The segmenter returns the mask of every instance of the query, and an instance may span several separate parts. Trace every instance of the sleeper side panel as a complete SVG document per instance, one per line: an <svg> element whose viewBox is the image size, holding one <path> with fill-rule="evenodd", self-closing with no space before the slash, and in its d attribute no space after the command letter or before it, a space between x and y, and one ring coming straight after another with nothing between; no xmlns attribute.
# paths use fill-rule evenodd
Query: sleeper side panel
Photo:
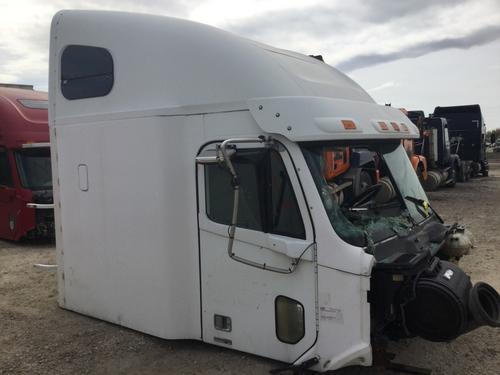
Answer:
<svg viewBox="0 0 500 375"><path fill-rule="evenodd" d="M195 158L197 148L201 143L201 116L184 117L159 117L57 126L61 209L60 213L63 233L61 245L64 260L65 308L168 339L187 338L199 339L201 335L196 209Z"/></svg>

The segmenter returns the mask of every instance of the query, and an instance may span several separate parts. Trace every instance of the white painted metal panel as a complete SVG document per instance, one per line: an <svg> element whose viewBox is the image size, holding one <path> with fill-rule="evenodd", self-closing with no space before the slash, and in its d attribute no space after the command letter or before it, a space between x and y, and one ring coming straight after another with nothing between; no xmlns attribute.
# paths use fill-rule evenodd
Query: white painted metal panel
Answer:
<svg viewBox="0 0 500 375"><path fill-rule="evenodd" d="M315 343L316 335L315 304L315 279L314 266L311 261L302 261L293 274L280 274L254 268L230 259L226 250L227 238L201 229L202 275L204 341L214 344L287 362L293 362ZM280 295L295 299L304 305L305 313L305 326L306 336L298 343L294 345L280 342L276 335L275 312L275 299ZM214 329L214 314L232 317L232 332L225 332ZM236 241L234 247L241 254L265 252L265 249L260 249L255 245ZM232 345L219 344L214 338L223 338L232 340ZM268 260L267 255L259 258L259 260Z"/></svg>
<svg viewBox="0 0 500 375"><path fill-rule="evenodd" d="M415 125L398 109L366 102L329 98L292 96L294 97L255 98L248 101L250 110L256 121L263 130L269 133L281 134L294 141L345 139L385 139L418 138L419 132ZM389 130L383 133L373 125L379 121L383 121L389 124L393 122L406 125L396 130L389 125ZM343 120L353 121L355 127L344 127Z"/></svg>
<svg viewBox="0 0 500 375"><path fill-rule="evenodd" d="M315 369L323 371L332 370L351 365L361 365L368 366L372 364L372 357L370 335L370 305L366 297L370 286L370 277L355 275L319 265L318 269L319 291L319 333L317 347L317 353L321 358L320 364Z"/></svg>
<svg viewBox="0 0 500 375"><path fill-rule="evenodd" d="M73 10L59 12L53 19L51 35L51 53L56 63L67 45L88 45L106 48L112 55L115 67L115 84L108 96L67 102L58 89L52 92L52 100L59 104L56 115L59 119L90 114L117 113L156 108L175 108L188 106L239 102L244 103L248 98L278 96L302 95L336 97L373 102L369 95L356 83L330 66L313 58L258 43L209 26L180 19L131 13ZM51 64L55 78L59 76L59 64ZM138 96L138 88L144 88Z"/></svg>
<svg viewBox="0 0 500 375"><path fill-rule="evenodd" d="M202 295L203 341L287 362L293 362L314 345L317 336L316 325L316 288L317 284L315 258L315 249L311 224L302 192L294 170L286 150L281 153L296 196L306 232L306 240L288 239L302 245L298 253L304 255L294 272L285 274L259 269L236 261L230 258L227 251L228 236L227 226L214 222L206 216L204 173L203 166L198 166L199 196L199 215ZM288 269L294 260L282 249L273 246L279 236L254 230L237 228L233 251L236 255L252 261L279 268ZM275 300L280 295L299 301L304 306L305 335L297 344L290 344L279 341L276 333ZM214 314L231 317L233 329L229 333L214 328ZM230 344L221 343L220 339L229 340Z"/></svg>
<svg viewBox="0 0 500 375"><path fill-rule="evenodd" d="M57 135L54 140L57 144L58 159L60 215L63 236L58 236L58 250L64 257L60 270L64 275L62 305L67 308L165 338L200 338L198 259L195 176L193 160L200 142L201 116L186 118L145 118L138 121L114 121L84 125L56 127ZM87 191L79 188L78 165L87 165L89 183Z"/></svg>

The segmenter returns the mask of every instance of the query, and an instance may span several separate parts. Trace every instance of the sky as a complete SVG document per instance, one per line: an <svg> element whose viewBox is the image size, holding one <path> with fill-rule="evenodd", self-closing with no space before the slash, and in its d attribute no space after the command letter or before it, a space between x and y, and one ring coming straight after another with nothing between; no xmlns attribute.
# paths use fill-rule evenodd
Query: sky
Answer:
<svg viewBox="0 0 500 375"><path fill-rule="evenodd" d="M60 9L96 9L148 13L183 18L212 25L260 42L306 54L322 55L325 61L348 75L365 88L378 103L432 112L435 106L470 104L480 104L488 129L500 128L500 0L305 0L99 0L0 0L0 82L33 84L36 89L47 90L49 33L51 18Z"/></svg>

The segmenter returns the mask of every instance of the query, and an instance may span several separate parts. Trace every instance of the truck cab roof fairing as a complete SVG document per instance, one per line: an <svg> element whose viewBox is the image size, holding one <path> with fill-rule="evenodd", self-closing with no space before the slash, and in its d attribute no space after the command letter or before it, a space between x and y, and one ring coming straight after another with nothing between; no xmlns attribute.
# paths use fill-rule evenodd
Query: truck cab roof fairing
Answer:
<svg viewBox="0 0 500 375"><path fill-rule="evenodd" d="M37 142L47 142L49 139L47 121L48 123L48 112L45 106L47 99L47 93L33 90L7 87L0 87L0 110L2 118L0 137L0 141L4 146L13 147L21 147L26 141Z"/></svg>
<svg viewBox="0 0 500 375"><path fill-rule="evenodd" d="M262 97L295 96L309 96L342 99L373 103L372 98L358 85L345 75L328 65L311 57L261 44L206 25L173 18L115 12L75 11L61 11L55 16L52 24L51 57L55 63L53 85L61 78L60 57L67 45L84 45L106 48L112 55L116 68L114 73L115 85L108 95L98 98L90 98L67 103L58 110L56 120L86 114L114 113L194 106L213 106L215 112L221 103L236 103L243 109L247 109L247 99ZM53 91L52 103L56 104L67 100L61 95L60 84ZM137 87L149 88L137 95Z"/></svg>
<svg viewBox="0 0 500 375"><path fill-rule="evenodd" d="M272 98L256 98L248 101L250 110L255 120L265 132L283 135L293 141L304 141L354 139L385 139L418 138L419 132L415 125L399 110L391 107L378 105L374 103L331 98L309 97L276 97Z"/></svg>

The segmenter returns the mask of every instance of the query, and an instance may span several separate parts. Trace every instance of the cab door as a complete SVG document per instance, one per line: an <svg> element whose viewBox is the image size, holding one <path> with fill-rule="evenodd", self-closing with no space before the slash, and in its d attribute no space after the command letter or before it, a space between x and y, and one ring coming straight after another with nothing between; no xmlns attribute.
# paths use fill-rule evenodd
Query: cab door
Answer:
<svg viewBox="0 0 500 375"><path fill-rule="evenodd" d="M6 239L13 239L18 213L18 209L16 199L16 192L14 185L12 174L12 170L9 159L7 149L0 147L0 237Z"/></svg>
<svg viewBox="0 0 500 375"><path fill-rule="evenodd" d="M228 249L228 225L230 224L234 197L230 174L224 165L198 165L199 229L203 340L209 343L291 363L313 346L316 340L316 294L317 282L313 231L306 204L295 169L287 151L280 143L271 148L244 146L238 147L231 160L240 178L240 193L237 225L232 252L236 258L231 258ZM205 147L205 151L216 148L213 144Z"/></svg>

